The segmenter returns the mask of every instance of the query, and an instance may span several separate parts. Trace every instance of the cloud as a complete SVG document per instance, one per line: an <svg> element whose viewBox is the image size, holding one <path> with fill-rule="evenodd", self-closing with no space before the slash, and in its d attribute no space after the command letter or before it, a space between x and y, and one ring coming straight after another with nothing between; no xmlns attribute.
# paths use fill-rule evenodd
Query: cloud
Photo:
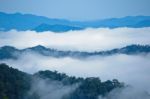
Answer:
<svg viewBox="0 0 150 99"><path fill-rule="evenodd" d="M122 28L110 29L106 28L92 29L88 29L80 31L73 31L62 33L45 32L41 33L37 33L34 31L17 31L13 30L6 32L0 32L0 46L9 45L14 46L18 48L22 48L31 47L38 45L43 45L48 47L53 48L64 50L78 50L87 51L106 50L121 47L132 44L150 44L150 38L149 40L150 35L149 30L150 32L150 27L146 28Z"/></svg>
<svg viewBox="0 0 150 99"><path fill-rule="evenodd" d="M139 55L126 55L120 54L111 56L101 57L94 57L86 59L78 60L80 59L75 59L67 57L63 58L55 58L38 55L36 54L26 53L17 60L11 60L13 59L7 60L1 60L0 63L5 63L13 67L29 73L34 73L40 70L52 70L52 71L56 70L60 72L66 73L69 75L80 77L100 77L102 81L115 78L119 80L120 81L124 82L127 84L131 85L136 88L140 90L147 91L150 93L150 89L149 85L150 81L149 75L150 75L149 69L150 71L150 63L149 58L150 60L150 55L145 56Z"/></svg>
<svg viewBox="0 0 150 99"><path fill-rule="evenodd" d="M115 89L112 91L106 96L105 97L99 96L99 99L150 99L150 94L145 91L137 90L139 89L131 87L128 87L120 89Z"/></svg>
<svg viewBox="0 0 150 99"><path fill-rule="evenodd" d="M65 96L67 96L75 90L78 86L78 84L70 85L64 85L60 82L56 81L51 81L44 79L46 80L39 78L34 78L34 79L31 86L32 86L30 92L29 90L29 95L35 95L33 94L39 95L37 96L41 99L61 99Z"/></svg>
<svg viewBox="0 0 150 99"><path fill-rule="evenodd" d="M18 60L11 60L13 59L5 60L0 60L0 63L5 63L13 67L29 73L34 73L40 70L52 70L52 71L56 70L60 72L79 77L100 77L103 81L106 80L115 78L132 86L133 88L129 88L125 89L118 94L114 97L109 99L121 99L118 97L124 97L124 99L132 99L133 96L138 99L137 97L146 96L145 93L146 92L150 93L150 86L149 88L150 80L149 73L150 67L150 55L142 56L144 55L129 55L119 54L110 56L102 57L93 57L85 59L74 59L69 57L61 58L48 57L33 53L27 53L20 56ZM109 50L114 48L123 47L127 45L134 44L140 44L144 45L146 44L150 44L150 27L148 28L123 28L109 29L105 28L97 29L89 29L81 31L72 31L64 33L57 33L49 32L37 33L33 31L16 31L14 30L6 32L0 32L0 46L9 45L14 46L18 48L22 48L31 47L38 45L43 45L47 47L59 49L64 50L95 51L100 50ZM115 90L107 96L110 96L116 92L118 93L118 90ZM43 87L47 83L42 81L41 83L44 83ZM55 99L59 99L62 95L59 97L55 97ZM55 93L59 92L57 89ZM43 84L38 84L41 85ZM37 88L39 87L34 87ZM43 98L46 99L48 98Z"/></svg>

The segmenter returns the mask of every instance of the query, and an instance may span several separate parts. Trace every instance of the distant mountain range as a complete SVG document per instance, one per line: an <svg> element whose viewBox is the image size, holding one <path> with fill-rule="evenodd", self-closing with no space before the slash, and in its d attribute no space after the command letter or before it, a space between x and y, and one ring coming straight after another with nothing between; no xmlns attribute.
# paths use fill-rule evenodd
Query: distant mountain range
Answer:
<svg viewBox="0 0 150 99"><path fill-rule="evenodd" d="M115 18L107 19L92 21L72 21L60 19L53 19L41 16L39 16L28 14L23 14L19 13L9 14L1 12L0 13L0 30L3 31L7 31L13 29L15 29L19 31L32 30L34 30L40 32L47 31L60 32L64 32L72 30L81 30L87 28L100 28L104 27L111 28L126 27L137 28L146 27L150 27L150 16L129 16L121 18Z"/></svg>
<svg viewBox="0 0 150 99"><path fill-rule="evenodd" d="M33 29L34 31L41 32L47 31L58 32L63 32L73 30L71 31L76 30L80 30L84 29L80 27L76 27L64 25L50 25L46 24L42 24Z"/></svg>
<svg viewBox="0 0 150 99"><path fill-rule="evenodd" d="M0 59L17 59L18 57L19 56L25 53L35 53L46 56L57 57L57 58L64 57L81 58L86 58L94 56L108 56L116 54L122 54L133 55L142 54L146 54L150 53L150 46L148 45L143 46L141 45L132 45L121 48L109 50L107 51L92 52L88 52L72 51L61 51L54 49L47 48L43 46L39 45L34 47L33 47L20 50L15 48L16 47L7 46L1 47L0 50Z"/></svg>

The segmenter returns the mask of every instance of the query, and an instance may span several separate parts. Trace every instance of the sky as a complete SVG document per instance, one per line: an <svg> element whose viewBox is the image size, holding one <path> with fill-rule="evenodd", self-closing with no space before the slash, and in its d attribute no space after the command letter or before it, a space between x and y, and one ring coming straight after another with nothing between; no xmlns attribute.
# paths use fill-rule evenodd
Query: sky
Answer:
<svg viewBox="0 0 150 99"><path fill-rule="evenodd" d="M147 16L150 15L150 0L0 0L0 11L2 12L13 13L17 12L34 14L44 16L51 18L55 18L73 20L78 20L82 21L89 20L95 20L108 18L117 17L132 16L143 15Z"/></svg>

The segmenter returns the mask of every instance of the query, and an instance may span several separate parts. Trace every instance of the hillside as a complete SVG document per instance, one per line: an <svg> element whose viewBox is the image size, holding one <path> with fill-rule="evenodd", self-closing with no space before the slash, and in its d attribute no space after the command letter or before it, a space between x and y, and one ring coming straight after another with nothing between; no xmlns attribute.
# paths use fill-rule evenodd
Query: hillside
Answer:
<svg viewBox="0 0 150 99"><path fill-rule="evenodd" d="M35 83L37 84L33 84L36 82L33 80L37 79L46 80L49 85L53 82L55 81L56 82L63 85L64 86L70 86L74 84L78 84L79 85L73 92L66 96L62 96L64 97L61 99L98 99L98 97L99 95L104 96L108 94L111 91L116 88L119 88L125 86L121 83L117 81L119 80L114 79L113 81L108 80L108 81L103 82L102 83L100 79L95 77L85 78L79 78L68 76L67 75L63 73L59 73L55 71L53 72L48 70L44 71L40 71L32 75L23 72L8 66L9 65L4 64L0 64L0 99L42 99L38 92L42 91L41 90L41 86L38 90L34 90L34 92L31 92L30 91L32 91L32 87L33 85L38 85L38 82ZM54 91L56 90L49 89L44 89L46 90L50 90ZM29 91L31 93L29 95ZM43 99L47 99L49 98L45 98ZM41 83L39 84L41 85ZM48 86L46 87L48 88ZM57 90L59 90L58 88Z"/></svg>
<svg viewBox="0 0 150 99"><path fill-rule="evenodd" d="M94 56L108 56L118 54L135 55L141 54L145 54L145 55L150 53L150 46L148 45L131 45L121 48L114 49L105 51L89 52L72 51L64 51L53 49L47 48L43 46L39 45L34 47L33 47L20 50L14 47L9 46L5 46L0 48L0 59L17 59L18 57L19 56L23 54L24 53L35 53L46 56L57 57L57 58L64 57L81 58L86 58Z"/></svg>

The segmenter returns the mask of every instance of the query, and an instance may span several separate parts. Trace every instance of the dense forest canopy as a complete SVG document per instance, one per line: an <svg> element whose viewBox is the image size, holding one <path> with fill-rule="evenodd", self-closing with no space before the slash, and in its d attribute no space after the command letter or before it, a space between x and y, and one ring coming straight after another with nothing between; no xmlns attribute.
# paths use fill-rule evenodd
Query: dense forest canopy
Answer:
<svg viewBox="0 0 150 99"><path fill-rule="evenodd" d="M116 88L120 88L124 87L124 84L119 82L117 79L112 80L112 81L110 80L103 82L98 78L96 77L82 78L78 78L73 76L69 76L63 73L59 73L56 71L52 72L54 71L45 70L47 71L40 71L36 73L31 75L8 66L9 65L4 64L0 64L0 99L41 99L41 97L36 92L32 93L29 94L30 91L34 82L34 86L35 85L39 82L35 82L34 81L35 79L39 78L43 80L47 80L49 82L56 81L63 85L64 86L70 86L76 84L78 84L78 87L72 92L68 94L70 95L63 96L62 99L98 99L98 96L104 96L108 94L111 91Z"/></svg>
<svg viewBox="0 0 150 99"><path fill-rule="evenodd" d="M23 54L30 53L35 53L45 56L47 56L59 58L65 57L80 58L86 58L94 56L107 56L119 54L131 55L144 54L146 55L150 53L150 45L133 45L135 44L127 46L121 48L111 49L113 50L100 51L90 52L74 51L63 51L55 49L48 48L41 45L36 46L27 48L20 50L14 47L10 46L6 46L0 47L0 60L7 59L16 59Z"/></svg>

